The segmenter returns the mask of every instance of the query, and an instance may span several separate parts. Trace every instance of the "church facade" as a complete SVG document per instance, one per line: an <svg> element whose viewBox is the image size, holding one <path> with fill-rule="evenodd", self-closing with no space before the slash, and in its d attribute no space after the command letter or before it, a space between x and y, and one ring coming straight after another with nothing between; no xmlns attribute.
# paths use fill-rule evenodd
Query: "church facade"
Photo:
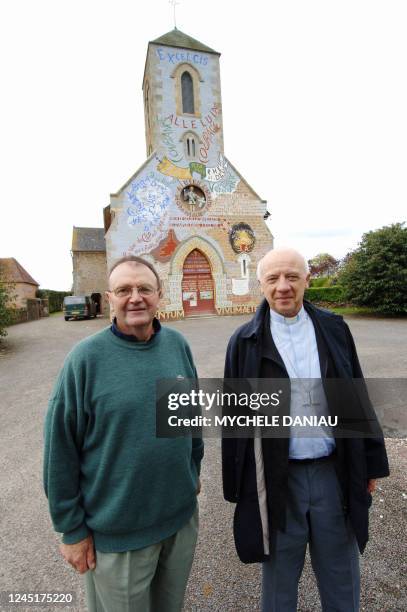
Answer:
<svg viewBox="0 0 407 612"><path fill-rule="evenodd" d="M254 312L260 297L256 275L257 262L273 245L273 239L265 222L266 202L259 197L225 155L224 146L219 60L220 53L175 29L167 34L149 43L143 83L147 159L140 169L110 199L110 205L104 210L107 269L123 255L140 255L156 266L164 285L164 296L161 302L159 316L163 319L176 319L189 316L215 314L222 315Z"/></svg>

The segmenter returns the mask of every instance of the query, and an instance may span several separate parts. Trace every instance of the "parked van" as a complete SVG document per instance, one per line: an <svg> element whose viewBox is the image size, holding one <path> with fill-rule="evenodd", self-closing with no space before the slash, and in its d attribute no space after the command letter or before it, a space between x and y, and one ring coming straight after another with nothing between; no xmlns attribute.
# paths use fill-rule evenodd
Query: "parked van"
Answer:
<svg viewBox="0 0 407 612"><path fill-rule="evenodd" d="M67 321L70 319L75 319L84 318L88 319L92 317L96 317L97 310L95 302L93 302L89 296L67 296L64 298L63 309L65 321Z"/></svg>

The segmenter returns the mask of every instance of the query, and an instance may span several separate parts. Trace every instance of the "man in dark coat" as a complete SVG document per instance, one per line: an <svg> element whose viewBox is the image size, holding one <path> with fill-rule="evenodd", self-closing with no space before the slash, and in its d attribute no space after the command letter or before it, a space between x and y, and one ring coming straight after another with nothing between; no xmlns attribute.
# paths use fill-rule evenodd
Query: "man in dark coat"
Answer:
<svg viewBox="0 0 407 612"><path fill-rule="evenodd" d="M223 487L225 500L237 503L234 522L235 543L240 559L246 563L261 562L263 571L262 590L262 612L296 612L298 585L308 544L324 611L355 612L359 611L359 552L363 552L368 539L368 512L376 479L390 475L382 433L378 425L375 437L340 437L334 429L318 430L315 438L295 437L292 433L280 438L224 438L222 442ZM303 299L310 277L306 260L293 249L277 249L267 253L258 265L258 278L265 298L251 321L238 329L229 341L225 366L225 378L290 378L291 392L288 408L292 416L302 410L327 416L333 413L341 401L353 410L353 400L345 399L329 390L328 379L350 381L358 378L363 386L363 377L352 335L342 317L318 308ZM313 381L321 381L317 397ZM294 393L293 379L298 379Z"/></svg>

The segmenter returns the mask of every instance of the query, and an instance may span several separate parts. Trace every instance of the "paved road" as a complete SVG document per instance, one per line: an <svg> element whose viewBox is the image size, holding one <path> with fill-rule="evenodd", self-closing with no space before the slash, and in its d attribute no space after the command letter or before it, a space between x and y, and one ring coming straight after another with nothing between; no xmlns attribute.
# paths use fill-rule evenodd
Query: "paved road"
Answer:
<svg viewBox="0 0 407 612"><path fill-rule="evenodd" d="M57 544L58 540L51 527L41 483L42 424L49 394L58 371L67 352L79 340L106 325L106 320L85 321L65 323L62 317L58 316L12 327L4 349L0 347L0 521L0 590L27 591L74 591L77 596L77 604L70 610L85 611L81 578L60 560ZM259 583L259 567L241 565L235 554L231 532L233 507L221 499L219 441L213 440L207 442L203 473L203 489L200 499L201 531L185 607L186 612L223 612L255 611L258 607ZM405 552L402 541L405 536L407 445L405 440L391 440L388 444L393 477L382 481L371 514L371 542L362 560L363 576L362 603L367 612L399 612L407 610ZM407 320L349 319L366 375L385 377L407 377ZM236 327L246 321L248 317L223 317L175 322L171 325L185 334L192 346L200 377L222 376L224 353L228 338ZM319 610L316 588L308 564L301 583L300 612Z"/></svg>

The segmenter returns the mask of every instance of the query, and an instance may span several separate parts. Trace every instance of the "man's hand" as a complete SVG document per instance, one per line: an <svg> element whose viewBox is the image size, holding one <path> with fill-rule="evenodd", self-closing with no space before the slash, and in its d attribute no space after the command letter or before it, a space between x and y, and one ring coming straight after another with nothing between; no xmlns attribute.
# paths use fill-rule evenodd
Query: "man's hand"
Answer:
<svg viewBox="0 0 407 612"><path fill-rule="evenodd" d="M90 534L88 537L75 544L60 544L60 551L65 560L76 570L81 574L83 574L90 569L94 569L96 566L93 538Z"/></svg>
<svg viewBox="0 0 407 612"><path fill-rule="evenodd" d="M201 490L201 481L199 477L198 479L196 493L196 495L199 495Z"/></svg>
<svg viewBox="0 0 407 612"><path fill-rule="evenodd" d="M376 479L369 479L367 485L367 489L368 493L372 494L375 491L376 487Z"/></svg>

